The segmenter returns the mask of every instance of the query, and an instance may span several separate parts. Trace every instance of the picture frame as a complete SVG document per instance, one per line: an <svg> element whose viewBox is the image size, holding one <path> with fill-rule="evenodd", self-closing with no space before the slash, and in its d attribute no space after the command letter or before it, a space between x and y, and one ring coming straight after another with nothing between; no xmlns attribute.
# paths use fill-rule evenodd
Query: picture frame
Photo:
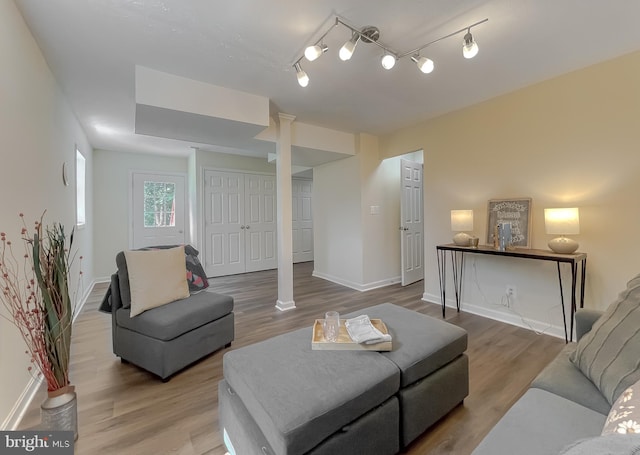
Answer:
<svg viewBox="0 0 640 455"><path fill-rule="evenodd" d="M510 199L492 199L488 201L487 223L487 245L494 245L494 228L498 223L507 222L511 222L512 241L510 247L530 248L531 244L531 214L532 198L512 198Z"/></svg>

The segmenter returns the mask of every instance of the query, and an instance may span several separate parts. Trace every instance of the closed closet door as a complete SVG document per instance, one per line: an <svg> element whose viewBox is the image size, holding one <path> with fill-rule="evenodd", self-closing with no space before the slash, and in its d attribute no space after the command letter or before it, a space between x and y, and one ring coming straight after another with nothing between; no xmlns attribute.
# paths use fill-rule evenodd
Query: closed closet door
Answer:
<svg viewBox="0 0 640 455"><path fill-rule="evenodd" d="M277 257L276 242L277 234L276 211L276 187L275 176L245 174L245 207L244 228L246 259L245 271L247 272L277 268Z"/></svg>
<svg viewBox="0 0 640 455"><path fill-rule="evenodd" d="M276 229L276 205L275 176L209 170L205 170L204 187L205 218L204 237L204 265L207 276L214 277L261 270L277 268Z"/></svg>
<svg viewBox="0 0 640 455"><path fill-rule="evenodd" d="M300 262L313 261L314 257L313 227L312 208L312 180L308 179L293 179L292 184L292 193L293 197L292 212L292 219L293 233L292 237L293 243L293 262L296 263Z"/></svg>
<svg viewBox="0 0 640 455"><path fill-rule="evenodd" d="M244 174L213 171L205 170L204 188L205 198L204 259L205 273L210 277L241 273L245 272L245 248L244 227L245 197Z"/></svg>

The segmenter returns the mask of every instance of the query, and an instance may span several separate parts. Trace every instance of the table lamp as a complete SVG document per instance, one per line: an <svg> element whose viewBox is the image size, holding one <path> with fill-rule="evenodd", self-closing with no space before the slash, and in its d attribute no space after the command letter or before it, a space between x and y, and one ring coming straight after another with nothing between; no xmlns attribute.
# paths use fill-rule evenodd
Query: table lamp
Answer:
<svg viewBox="0 0 640 455"><path fill-rule="evenodd" d="M456 245L461 246L469 246L469 242L472 237L463 231L473 231L473 210L451 210L451 230L458 233L454 235L453 240Z"/></svg>
<svg viewBox="0 0 640 455"><path fill-rule="evenodd" d="M578 249L579 245L577 241L565 237L565 235L572 235L579 234L579 212L578 208L553 208L544 210L545 218L545 228L547 234L560 235L560 237L555 238L548 243L549 248L555 253L566 254L570 254L574 252Z"/></svg>

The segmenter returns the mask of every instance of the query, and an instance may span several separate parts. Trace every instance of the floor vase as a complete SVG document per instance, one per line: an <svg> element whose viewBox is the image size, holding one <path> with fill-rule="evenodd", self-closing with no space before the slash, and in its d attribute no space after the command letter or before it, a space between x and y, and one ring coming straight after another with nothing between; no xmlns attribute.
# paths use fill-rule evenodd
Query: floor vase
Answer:
<svg viewBox="0 0 640 455"><path fill-rule="evenodd" d="M75 441L78 437L77 424L77 399L75 391L72 390L55 396L50 396L41 403L41 425L43 430L60 431L73 431Z"/></svg>

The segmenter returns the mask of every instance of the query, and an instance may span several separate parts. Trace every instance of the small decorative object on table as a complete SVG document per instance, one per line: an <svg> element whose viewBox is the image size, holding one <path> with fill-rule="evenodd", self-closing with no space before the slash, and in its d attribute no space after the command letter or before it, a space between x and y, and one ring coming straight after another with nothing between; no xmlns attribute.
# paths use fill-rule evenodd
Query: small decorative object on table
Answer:
<svg viewBox="0 0 640 455"><path fill-rule="evenodd" d="M350 335L346 325L350 320L340 320L339 332L336 341L328 341L324 332L325 320L317 319L314 324L312 334L312 350L358 350L381 351L392 351L392 341L386 326L381 319L369 319L370 323L376 332L377 341L370 344L355 341Z"/></svg>
<svg viewBox="0 0 640 455"><path fill-rule="evenodd" d="M14 252L14 245L4 232L0 233L0 286L3 290L0 299L6 312L6 318L16 326L27 346L27 354L47 383L48 397L41 406L42 424L45 430L72 431L77 440L77 404L75 391L69 380L69 363L72 325L74 310L69 292L69 275L73 259L70 253L73 240L73 230L67 247L64 227L56 222L52 227L43 227L44 214L36 223L32 234L26 226L23 215L20 214L23 226L21 230L22 247L20 252ZM29 365L28 370L34 375L33 367Z"/></svg>
<svg viewBox="0 0 640 455"><path fill-rule="evenodd" d="M326 341L333 342L337 341L340 328L340 320L339 313L335 311L329 311L325 313L324 326L323 325L324 333L324 337Z"/></svg>

